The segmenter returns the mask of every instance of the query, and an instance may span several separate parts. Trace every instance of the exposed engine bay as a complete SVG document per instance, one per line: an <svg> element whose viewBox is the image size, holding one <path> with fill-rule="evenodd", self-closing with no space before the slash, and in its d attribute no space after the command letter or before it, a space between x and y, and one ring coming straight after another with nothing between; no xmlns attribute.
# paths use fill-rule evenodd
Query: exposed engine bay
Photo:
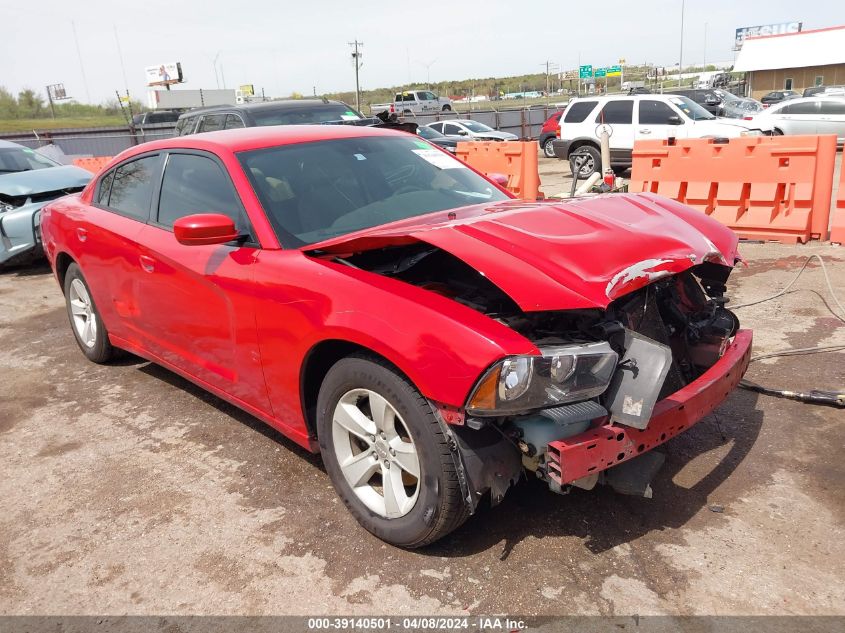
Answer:
<svg viewBox="0 0 845 633"><path fill-rule="evenodd" d="M475 269L450 253L423 243L365 251L337 261L400 280L453 299L517 331L539 347L603 343L619 356L609 387L596 397L515 415L492 417L467 416L466 427L478 430L493 428L505 441L520 450L522 466L560 492L548 474L546 454L549 443L585 432L590 426L609 422L639 429L646 428L656 403L697 379L720 359L739 326L738 318L726 307L725 286L731 267L711 262L699 263L678 274L664 276L611 302L606 309L525 312L501 289ZM608 483L620 492L650 496L649 480L663 462L660 454L645 454L583 482L571 484L590 489L597 483ZM505 478L513 479L513 473L504 473Z"/></svg>

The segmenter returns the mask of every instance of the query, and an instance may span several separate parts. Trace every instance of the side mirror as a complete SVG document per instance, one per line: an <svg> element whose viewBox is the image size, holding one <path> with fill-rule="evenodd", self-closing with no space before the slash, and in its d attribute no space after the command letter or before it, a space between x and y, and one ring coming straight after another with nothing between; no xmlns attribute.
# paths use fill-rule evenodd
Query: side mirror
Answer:
<svg viewBox="0 0 845 633"><path fill-rule="evenodd" d="M667 122L670 125L679 125L683 124L683 122L680 116L676 115L672 115L668 117Z"/></svg>
<svg viewBox="0 0 845 633"><path fill-rule="evenodd" d="M508 176L504 174L500 173L492 172L494 173L488 173L487 176L489 179L498 185L503 188L507 188L508 182Z"/></svg>
<svg viewBox="0 0 845 633"><path fill-rule="evenodd" d="M176 240L181 244L189 246L223 244L237 239L239 235L232 219L225 215L216 213L196 214L182 217L176 220L173 227Z"/></svg>
<svg viewBox="0 0 845 633"><path fill-rule="evenodd" d="M466 130L462 129L461 128L458 132L459 135L464 136L468 136L468 132Z"/></svg>

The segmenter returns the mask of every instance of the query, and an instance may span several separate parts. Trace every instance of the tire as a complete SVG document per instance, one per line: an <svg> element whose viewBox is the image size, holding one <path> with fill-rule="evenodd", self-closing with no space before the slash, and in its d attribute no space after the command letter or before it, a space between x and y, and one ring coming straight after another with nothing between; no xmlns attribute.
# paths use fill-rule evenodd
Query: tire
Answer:
<svg viewBox="0 0 845 633"><path fill-rule="evenodd" d="M71 263L66 272L64 282L64 292L68 316L74 337L82 352L90 361L101 364L107 362L116 356L116 349L111 344L108 337L108 333L94 302L89 287L76 263Z"/></svg>
<svg viewBox="0 0 845 633"><path fill-rule="evenodd" d="M774 136L781 136L784 134L783 131L777 128L774 128L772 134Z"/></svg>
<svg viewBox="0 0 845 633"><path fill-rule="evenodd" d="M583 158L584 162L579 172L579 179L584 179L590 176L592 173L601 172L601 155L598 149L590 145L583 145L570 152L569 156L571 165L573 157Z"/></svg>
<svg viewBox="0 0 845 633"><path fill-rule="evenodd" d="M550 158L556 158L554 151L553 144L555 137L549 137L543 144L543 152L545 157Z"/></svg>
<svg viewBox="0 0 845 633"><path fill-rule="evenodd" d="M447 104L444 104L442 107L442 111L445 112L453 111L451 105Z"/></svg>
<svg viewBox="0 0 845 633"><path fill-rule="evenodd" d="M327 373L320 389L317 406L317 429L319 444L327 472L338 494L354 517L365 529L386 542L403 548L417 548L431 543L459 527L469 515L463 499L454 462L445 436L427 401L412 384L387 362L363 355L353 355L338 361ZM393 481L390 491L383 485L385 481Z"/></svg>

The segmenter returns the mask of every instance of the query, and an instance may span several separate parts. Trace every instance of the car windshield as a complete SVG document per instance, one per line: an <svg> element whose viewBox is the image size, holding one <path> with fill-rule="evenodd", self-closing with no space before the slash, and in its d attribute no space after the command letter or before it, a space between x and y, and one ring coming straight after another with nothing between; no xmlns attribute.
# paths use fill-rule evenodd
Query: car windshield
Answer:
<svg viewBox="0 0 845 633"><path fill-rule="evenodd" d="M719 90L712 91L726 103L740 103L743 99L731 93L725 91Z"/></svg>
<svg viewBox="0 0 845 633"><path fill-rule="evenodd" d="M670 98L670 102L677 106L687 117L693 120L709 120L717 118L701 106L690 99L682 96L674 96Z"/></svg>
<svg viewBox="0 0 845 633"><path fill-rule="evenodd" d="M429 127L425 126L418 126L418 134L422 137L430 140L431 139L444 138L444 135L437 131Z"/></svg>
<svg viewBox="0 0 845 633"><path fill-rule="evenodd" d="M20 172L55 167L60 165L53 161L33 150L23 147L0 147L0 174Z"/></svg>
<svg viewBox="0 0 845 633"><path fill-rule="evenodd" d="M460 122L468 129L473 132L480 133L495 131L490 127L480 122L469 120L465 120Z"/></svg>
<svg viewBox="0 0 845 633"><path fill-rule="evenodd" d="M454 158L419 139L403 136L363 137L301 143L239 153L238 157L281 243L287 247L300 247L359 230L430 213L475 204L508 199L499 189Z"/></svg>
<svg viewBox="0 0 845 633"><path fill-rule="evenodd" d="M255 109L251 113L258 126L287 125L315 124L333 121L357 121L364 117L344 104L326 104L312 107L297 106L292 108L266 109Z"/></svg>

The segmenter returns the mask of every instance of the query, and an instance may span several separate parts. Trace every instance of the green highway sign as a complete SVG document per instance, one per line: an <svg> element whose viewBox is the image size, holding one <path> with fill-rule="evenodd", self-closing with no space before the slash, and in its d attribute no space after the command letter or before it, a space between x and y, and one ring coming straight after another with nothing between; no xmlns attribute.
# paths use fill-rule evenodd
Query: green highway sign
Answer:
<svg viewBox="0 0 845 633"><path fill-rule="evenodd" d="M591 78L593 75L593 67L590 65L583 65L579 67L579 78L584 79Z"/></svg>
<svg viewBox="0 0 845 633"><path fill-rule="evenodd" d="M607 76L620 76L622 72L622 68L621 65L616 65L607 68L606 71Z"/></svg>
<svg viewBox="0 0 845 633"><path fill-rule="evenodd" d="M599 68L595 69L595 77L605 77L607 74L607 68Z"/></svg>

